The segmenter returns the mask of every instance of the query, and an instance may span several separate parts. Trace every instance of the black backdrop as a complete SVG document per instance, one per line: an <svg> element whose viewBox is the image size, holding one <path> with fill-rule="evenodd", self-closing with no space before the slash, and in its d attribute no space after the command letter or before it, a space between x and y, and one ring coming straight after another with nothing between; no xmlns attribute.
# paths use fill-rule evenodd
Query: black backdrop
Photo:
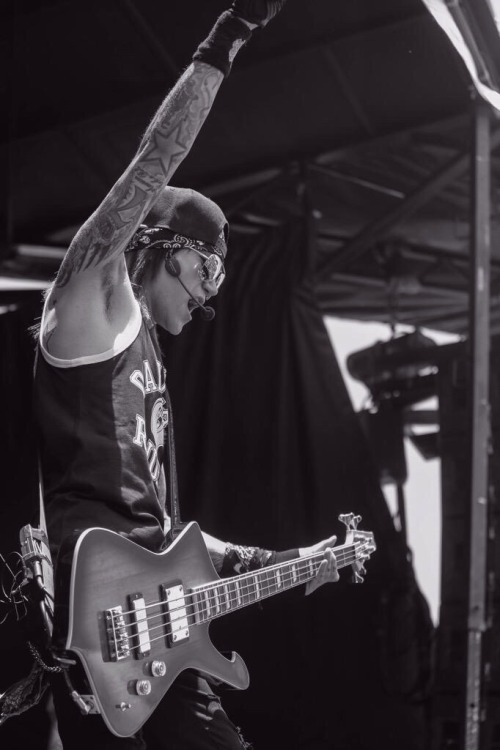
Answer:
<svg viewBox="0 0 500 750"><path fill-rule="evenodd" d="M210 325L197 318L179 338L162 338L175 417L182 512L185 520L196 519L206 531L233 541L281 549L309 544L334 533L342 534L337 514L351 511L363 515L362 528L374 531L379 548L369 563L367 579L361 587L351 585L345 572L340 583L304 597L302 591L293 591L213 623L213 638L223 650L237 649L246 659L251 675L251 687L244 693L223 690L225 706L259 750L279 748L372 750L373 746L393 750L426 748L428 679L431 666L432 629L426 604L418 591L406 550L390 518L369 451L353 411L315 298L313 221L298 220L256 242L248 240L231 247L227 281L215 303L218 317ZM29 520L36 505L35 464L29 390L33 346L25 330L39 306L30 302L19 311L0 316L2 406L5 423L0 548L4 553L15 547L18 527ZM8 623L2 627L2 685L27 670L21 631ZM35 726L33 711L7 730L15 736Z"/></svg>
<svg viewBox="0 0 500 750"><path fill-rule="evenodd" d="M362 528L374 531L379 548L369 564L365 585L352 587L346 574L340 584L327 587L307 598L297 591L265 602L260 608L235 614L216 623L214 638L220 647L239 650L249 664L252 682L247 693L227 693L226 704L257 748L373 748L426 748L426 707L424 696L429 675L432 632L427 606L417 589L405 547L390 518L370 453L353 410L315 296L314 271L317 261L313 218L299 219L255 242L250 239L230 247L227 281L215 302L217 320L208 324L199 318L176 340L164 338L169 385L175 416L182 511L185 520L195 519L209 532L232 541L281 549L310 544L333 533L342 534L337 514L351 511L363 515Z"/></svg>

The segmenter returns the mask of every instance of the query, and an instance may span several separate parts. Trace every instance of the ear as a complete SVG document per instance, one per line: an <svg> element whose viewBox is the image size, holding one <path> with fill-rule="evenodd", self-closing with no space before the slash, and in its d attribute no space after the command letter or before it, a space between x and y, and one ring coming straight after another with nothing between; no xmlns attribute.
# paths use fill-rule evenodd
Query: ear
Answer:
<svg viewBox="0 0 500 750"><path fill-rule="evenodd" d="M165 260L165 268L167 272L170 275L174 277L179 277L181 273L181 267L179 262L177 258L173 255L168 255Z"/></svg>

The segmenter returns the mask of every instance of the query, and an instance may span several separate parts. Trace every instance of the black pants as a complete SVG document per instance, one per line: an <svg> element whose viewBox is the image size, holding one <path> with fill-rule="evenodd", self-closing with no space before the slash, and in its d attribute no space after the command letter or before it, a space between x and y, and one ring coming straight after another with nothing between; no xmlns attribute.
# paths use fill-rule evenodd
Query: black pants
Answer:
<svg viewBox="0 0 500 750"><path fill-rule="evenodd" d="M229 719L222 707L219 698L214 694L207 681L194 671L187 670L178 677L152 715L136 735L128 738L119 738L111 733L99 715L83 716L69 695L65 682L61 675L55 675L52 684L59 734L65 750L243 750L252 748L243 739L238 729Z"/></svg>

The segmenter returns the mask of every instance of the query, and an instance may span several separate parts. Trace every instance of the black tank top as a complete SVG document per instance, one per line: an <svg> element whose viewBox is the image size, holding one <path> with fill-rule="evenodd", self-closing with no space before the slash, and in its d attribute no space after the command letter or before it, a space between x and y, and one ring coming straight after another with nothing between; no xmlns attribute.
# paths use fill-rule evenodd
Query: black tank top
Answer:
<svg viewBox="0 0 500 750"><path fill-rule="evenodd" d="M48 534L52 549L56 554L62 542L69 542L71 548L82 530L96 526L111 529L154 551L158 551L164 543L165 480L163 470L164 430L169 418L164 369L155 333L138 309L136 320L122 349L75 360L62 360L52 357L40 343L35 378L35 408L40 434L40 444Z"/></svg>

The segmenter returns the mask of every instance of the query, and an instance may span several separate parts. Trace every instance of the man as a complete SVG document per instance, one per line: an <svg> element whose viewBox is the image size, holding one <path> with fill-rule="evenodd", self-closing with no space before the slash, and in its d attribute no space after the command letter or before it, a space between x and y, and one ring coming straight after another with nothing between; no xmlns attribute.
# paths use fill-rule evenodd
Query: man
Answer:
<svg viewBox="0 0 500 750"><path fill-rule="evenodd" d="M198 307L206 317L214 316L205 306L223 282L228 231L225 216L213 202L193 191L168 187L169 180L190 149L239 48L257 26L265 26L285 3L268 0L238 0L219 18L208 39L199 46L190 65L160 107L146 133L137 154L95 212L79 230L69 248L46 300L41 326L35 384L48 530L56 566L56 647L64 638L67 609L67 582L74 546L82 530L96 526L108 528L151 550L159 551L165 547L165 507L169 465L164 448L164 430L172 419L164 371L155 331L157 325L174 335L180 333ZM184 750L210 748L234 749L248 746L228 718L208 682L192 670L181 674L138 736L124 739L112 735L99 717L80 715L59 675L55 677L53 687L60 735L65 748L180 748ZM276 553L252 547L237 547L205 534L207 547L217 570L224 575L323 550L325 557L315 578L306 585L308 593L327 581L339 580L332 548L335 536L307 549Z"/></svg>

